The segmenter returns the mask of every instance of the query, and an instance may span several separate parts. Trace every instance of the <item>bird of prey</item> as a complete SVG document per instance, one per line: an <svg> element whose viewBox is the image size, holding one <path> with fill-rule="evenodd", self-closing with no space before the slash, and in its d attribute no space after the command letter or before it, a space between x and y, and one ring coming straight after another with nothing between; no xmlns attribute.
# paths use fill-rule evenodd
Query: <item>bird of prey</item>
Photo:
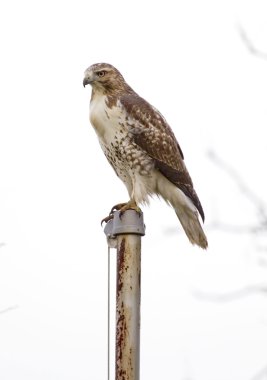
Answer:
<svg viewBox="0 0 267 380"><path fill-rule="evenodd" d="M118 209L123 212L128 209L140 210L138 205L149 201L149 197L155 194L161 197L172 206L190 242L205 249L208 245L207 239L198 218L199 213L204 223L204 212L184 162L184 156L180 146L177 141L173 132L165 119L159 111L142 98L128 85L119 71L111 65L106 63L98 63L92 65L85 71L83 85L92 85L92 91L90 105L90 121L95 130L102 148L106 157L118 176L124 183L128 191L130 199L128 203L116 205L112 210Z"/></svg>

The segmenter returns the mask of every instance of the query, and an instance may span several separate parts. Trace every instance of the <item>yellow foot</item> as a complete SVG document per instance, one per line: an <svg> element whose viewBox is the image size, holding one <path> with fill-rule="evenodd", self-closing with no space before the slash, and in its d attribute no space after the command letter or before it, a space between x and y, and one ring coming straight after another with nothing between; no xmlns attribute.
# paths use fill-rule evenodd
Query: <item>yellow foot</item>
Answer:
<svg viewBox="0 0 267 380"><path fill-rule="evenodd" d="M120 203L115 205L114 205L111 210L108 216L102 219L101 222L101 227L104 222L106 223L110 220L114 218L114 211L119 210L128 203Z"/></svg>
<svg viewBox="0 0 267 380"><path fill-rule="evenodd" d="M120 209L127 205L127 203L120 203L115 205L114 205L111 210L110 213L111 214L115 213L113 212L115 211L122 210Z"/></svg>
<svg viewBox="0 0 267 380"><path fill-rule="evenodd" d="M102 218L101 225L105 222L106 223L114 217L114 211L120 211L119 216L121 218L124 212L128 210L134 210L139 214L141 214L141 210L137 205L135 201L131 200L127 203L120 203L113 206L108 216L103 219Z"/></svg>
<svg viewBox="0 0 267 380"><path fill-rule="evenodd" d="M118 209L120 212L119 217L120 215L120 219L121 218L124 212L128 210L133 210L137 212L139 214L141 214L141 210L137 205L135 201L131 200L128 203L124 204L123 203L119 209Z"/></svg>

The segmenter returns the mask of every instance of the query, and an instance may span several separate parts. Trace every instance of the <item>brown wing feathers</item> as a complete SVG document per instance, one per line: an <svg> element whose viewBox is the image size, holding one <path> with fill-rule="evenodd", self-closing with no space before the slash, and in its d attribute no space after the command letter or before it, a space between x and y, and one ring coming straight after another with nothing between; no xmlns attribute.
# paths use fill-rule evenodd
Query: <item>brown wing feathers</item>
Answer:
<svg viewBox="0 0 267 380"><path fill-rule="evenodd" d="M161 114L157 111L147 102L136 94L121 96L121 103L125 108L129 116L128 126L135 143L148 153L155 161L155 166L166 178L180 189L190 198L200 214L204 223L204 212L198 197L193 187L192 181L183 161L183 153L171 129Z"/></svg>
<svg viewBox="0 0 267 380"><path fill-rule="evenodd" d="M172 168L164 163L160 161L156 160L156 165L155 165L159 170L168 180L174 184L180 189L182 190L184 194L188 196L192 201L195 206L199 212L204 223L205 217L204 212L202 206L196 193L194 189L191 184L187 182L189 174L188 173L180 172L175 169Z"/></svg>

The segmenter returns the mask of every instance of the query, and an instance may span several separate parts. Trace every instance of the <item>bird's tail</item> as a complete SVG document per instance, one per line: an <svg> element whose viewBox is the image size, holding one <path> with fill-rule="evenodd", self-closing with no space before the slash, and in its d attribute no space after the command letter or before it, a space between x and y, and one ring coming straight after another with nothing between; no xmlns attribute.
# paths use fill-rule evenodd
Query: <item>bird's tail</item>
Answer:
<svg viewBox="0 0 267 380"><path fill-rule="evenodd" d="M204 232L198 218L198 212L184 205L183 206L179 205L179 207L174 207L177 216L189 240L193 245L195 244L204 249L208 248L208 242Z"/></svg>
<svg viewBox="0 0 267 380"><path fill-rule="evenodd" d="M207 239L198 218L199 215L198 210L200 210L200 215L204 218L204 214L200 203L195 193L194 196L198 201L197 203L199 207L195 205L189 196L177 186L166 179L161 173L157 172L157 193L169 204L173 207L180 222L189 240L193 244L195 244L204 249L208 247Z"/></svg>

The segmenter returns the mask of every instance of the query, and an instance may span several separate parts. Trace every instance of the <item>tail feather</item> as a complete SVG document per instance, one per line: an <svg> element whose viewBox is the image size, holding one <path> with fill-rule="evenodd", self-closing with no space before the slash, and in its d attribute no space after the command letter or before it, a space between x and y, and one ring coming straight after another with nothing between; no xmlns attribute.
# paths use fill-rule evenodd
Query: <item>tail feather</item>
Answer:
<svg viewBox="0 0 267 380"><path fill-rule="evenodd" d="M208 242L204 232L198 218L198 214L197 211L193 211L192 209L185 207L180 207L175 209L176 214L189 240L193 245L196 244L200 247L204 249L208 248Z"/></svg>
<svg viewBox="0 0 267 380"><path fill-rule="evenodd" d="M198 216L198 210L204 221L204 213L201 205L199 199L197 206L187 194L174 184L170 181L163 175L159 172L155 172L157 181L156 193L162 197L165 201L173 207L180 222L189 240L193 244L195 244L204 249L208 248L208 242L199 220ZM194 197L197 197L196 193Z"/></svg>

